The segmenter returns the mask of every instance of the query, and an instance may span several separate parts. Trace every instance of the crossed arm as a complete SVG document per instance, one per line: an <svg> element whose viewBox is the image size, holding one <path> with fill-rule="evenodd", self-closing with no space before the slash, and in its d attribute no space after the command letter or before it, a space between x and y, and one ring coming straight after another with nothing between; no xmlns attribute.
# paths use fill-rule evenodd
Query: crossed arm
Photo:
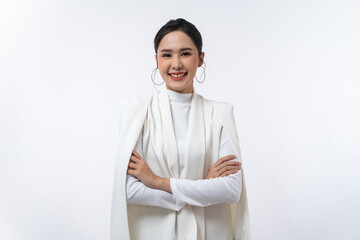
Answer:
<svg viewBox="0 0 360 240"><path fill-rule="evenodd" d="M156 206L170 209L178 211L186 204L203 207L226 202L237 202L240 196L242 183L241 180L242 178L240 169L241 165L239 161L235 156L228 137L224 131L221 132L221 144L219 156L220 158L210 169L205 179L195 180L167 178L160 177L154 174L148 166L142 157L142 132L139 137L128 166L127 185L127 198L129 203L135 203L145 205Z"/></svg>

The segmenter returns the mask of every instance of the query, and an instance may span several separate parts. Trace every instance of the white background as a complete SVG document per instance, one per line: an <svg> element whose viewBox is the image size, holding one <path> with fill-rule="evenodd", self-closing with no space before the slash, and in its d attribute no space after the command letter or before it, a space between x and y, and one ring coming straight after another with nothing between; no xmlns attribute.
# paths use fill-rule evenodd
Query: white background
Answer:
<svg viewBox="0 0 360 240"><path fill-rule="evenodd" d="M0 9L0 240L98 240L109 239L111 194L117 144L119 101L136 96L151 96L155 90L149 76L155 67L153 39L158 29L170 19L182 17L195 24L203 35L207 78L203 84L195 84L196 91L210 100L233 102L242 152L248 195L253 240L339 240L360 240L360 173L360 112L360 1L323 0L287 1L283 0L267 1L136 1L56 1L1 1Z"/></svg>

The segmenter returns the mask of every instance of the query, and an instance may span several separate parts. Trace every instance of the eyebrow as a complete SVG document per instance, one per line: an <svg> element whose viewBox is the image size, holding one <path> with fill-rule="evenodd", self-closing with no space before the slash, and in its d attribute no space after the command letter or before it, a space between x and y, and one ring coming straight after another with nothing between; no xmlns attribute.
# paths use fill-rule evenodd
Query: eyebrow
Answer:
<svg viewBox="0 0 360 240"><path fill-rule="evenodd" d="M192 48L188 47L186 48L184 48L180 49L180 51L193 50ZM168 49L163 49L159 52L172 52L172 50Z"/></svg>

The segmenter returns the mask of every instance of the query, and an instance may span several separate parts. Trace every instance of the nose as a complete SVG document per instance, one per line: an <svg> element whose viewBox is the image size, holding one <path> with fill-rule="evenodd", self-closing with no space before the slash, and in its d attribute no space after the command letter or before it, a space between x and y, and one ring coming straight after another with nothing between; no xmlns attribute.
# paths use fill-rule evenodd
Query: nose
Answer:
<svg viewBox="0 0 360 240"><path fill-rule="evenodd" d="M171 65L172 63L172 68L175 69L181 69L182 67L182 63L180 57L174 57L172 62Z"/></svg>

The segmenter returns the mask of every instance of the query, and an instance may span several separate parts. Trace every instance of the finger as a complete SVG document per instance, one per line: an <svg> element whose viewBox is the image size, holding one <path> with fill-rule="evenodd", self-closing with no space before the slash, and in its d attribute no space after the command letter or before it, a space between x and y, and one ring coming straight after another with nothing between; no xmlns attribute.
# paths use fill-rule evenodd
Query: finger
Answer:
<svg viewBox="0 0 360 240"><path fill-rule="evenodd" d="M224 166L239 166L240 164L240 162L239 161L235 161L229 160L222 163L222 164L217 167Z"/></svg>
<svg viewBox="0 0 360 240"><path fill-rule="evenodd" d="M218 165L224 162L235 158L237 156L233 155L228 155L226 156L225 156L219 159L215 164Z"/></svg>
<svg viewBox="0 0 360 240"><path fill-rule="evenodd" d="M138 152L134 150L133 150L132 154L136 156L137 158L141 159L142 158Z"/></svg>
<svg viewBox="0 0 360 240"><path fill-rule="evenodd" d="M228 176L232 174L234 174L238 172L238 169L234 169L236 170L231 170L227 171L220 175L220 177L223 177Z"/></svg>
<svg viewBox="0 0 360 240"><path fill-rule="evenodd" d="M224 162L220 165L215 168L215 171L219 171L223 168L227 166L235 166L239 167L240 166L240 162L236 161L227 161L225 162Z"/></svg>
<svg viewBox="0 0 360 240"><path fill-rule="evenodd" d="M228 171L235 171L236 169L236 172L240 169L236 166L227 166L223 168L217 173L221 176L223 173L224 173Z"/></svg>
<svg viewBox="0 0 360 240"><path fill-rule="evenodd" d="M130 157L130 161L135 162L133 163L137 163L141 160L137 158L137 157L133 155Z"/></svg>
<svg viewBox="0 0 360 240"><path fill-rule="evenodd" d="M225 171L223 171L220 175L219 173L220 177L227 176L231 174L237 173L239 170L240 169L229 169Z"/></svg>
<svg viewBox="0 0 360 240"><path fill-rule="evenodd" d="M223 163L223 162L231 160L236 158L236 155L229 155L225 156L219 159L214 165L216 167Z"/></svg>
<svg viewBox="0 0 360 240"><path fill-rule="evenodd" d="M133 160L130 156L129 163L130 165L130 162L135 163L136 163L136 160Z"/></svg>
<svg viewBox="0 0 360 240"><path fill-rule="evenodd" d="M135 176L135 172L136 174L135 170L129 169L127 171L128 176L129 175Z"/></svg>
<svg viewBox="0 0 360 240"><path fill-rule="evenodd" d="M217 160L217 162L212 166L215 167L216 167L220 165L225 159L224 157L221 158Z"/></svg>
<svg viewBox="0 0 360 240"><path fill-rule="evenodd" d="M132 169L136 169L137 166L138 165L132 162L131 161L128 165L128 168Z"/></svg>

